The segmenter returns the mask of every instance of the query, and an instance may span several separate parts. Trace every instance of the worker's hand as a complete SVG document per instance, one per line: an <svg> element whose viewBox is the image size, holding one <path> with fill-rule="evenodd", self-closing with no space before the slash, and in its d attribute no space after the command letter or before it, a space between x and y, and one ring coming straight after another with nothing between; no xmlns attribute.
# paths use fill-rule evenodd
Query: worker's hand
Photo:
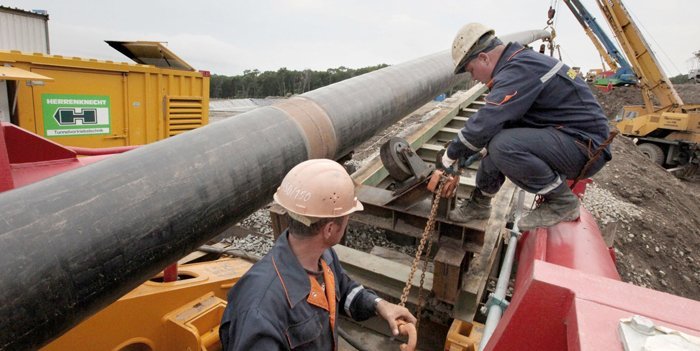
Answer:
<svg viewBox="0 0 700 351"><path fill-rule="evenodd" d="M436 156L436 169L442 169L447 171L448 173L454 170L454 165L457 160L451 159L447 154L447 149L451 142L448 142L443 149L439 150Z"/></svg>
<svg viewBox="0 0 700 351"><path fill-rule="evenodd" d="M466 158L460 158L458 164L460 169L461 168L465 168L469 167L473 163L482 159L486 156L488 152L486 148L482 148L479 152L473 154Z"/></svg>
<svg viewBox="0 0 700 351"><path fill-rule="evenodd" d="M447 152L444 152L442 155L440 162L441 162L444 169L450 169L454 164L457 160L451 159L447 154Z"/></svg>
<svg viewBox="0 0 700 351"><path fill-rule="evenodd" d="M390 303L384 300L380 300L375 307L377 314L387 321L392 332L393 336L398 336L399 332L398 325L396 320L399 319L406 321L406 322L415 324L417 320L410 312L407 308Z"/></svg>

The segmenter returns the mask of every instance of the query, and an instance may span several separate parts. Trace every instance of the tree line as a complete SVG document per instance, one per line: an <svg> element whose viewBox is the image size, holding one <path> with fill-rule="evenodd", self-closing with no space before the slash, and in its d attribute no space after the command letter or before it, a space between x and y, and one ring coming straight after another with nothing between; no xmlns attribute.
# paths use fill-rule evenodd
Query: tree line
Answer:
<svg viewBox="0 0 700 351"><path fill-rule="evenodd" d="M316 71L307 69L302 71L292 70L281 68L276 71L245 70L242 75L228 76L215 74L211 76L210 85L210 98L263 98L271 96L287 96L299 94L389 66L385 64L375 65L356 69L344 67L332 68L322 71Z"/></svg>

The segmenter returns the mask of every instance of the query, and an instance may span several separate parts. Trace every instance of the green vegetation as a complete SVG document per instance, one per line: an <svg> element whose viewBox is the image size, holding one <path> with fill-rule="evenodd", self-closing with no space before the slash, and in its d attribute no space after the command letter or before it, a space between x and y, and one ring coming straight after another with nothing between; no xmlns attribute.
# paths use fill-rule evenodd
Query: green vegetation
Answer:
<svg viewBox="0 0 700 351"><path fill-rule="evenodd" d="M264 98L270 96L287 96L295 94L299 94L382 68L387 67L386 63L375 66L371 66L357 69L353 69L342 66L321 71L306 70L298 71L281 68L276 71L269 71L261 72L257 69L244 71L243 75L232 76L212 75L210 83L210 98Z"/></svg>
<svg viewBox="0 0 700 351"><path fill-rule="evenodd" d="M672 84L682 84L687 83L689 82L688 75L686 74L679 74L679 75L672 77L669 78Z"/></svg>

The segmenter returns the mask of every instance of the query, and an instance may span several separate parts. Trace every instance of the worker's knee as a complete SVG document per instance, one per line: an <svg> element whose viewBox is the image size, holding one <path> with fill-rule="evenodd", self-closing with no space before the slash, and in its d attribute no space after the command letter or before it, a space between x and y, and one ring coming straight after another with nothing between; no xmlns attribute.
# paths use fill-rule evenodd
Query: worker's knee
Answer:
<svg viewBox="0 0 700 351"><path fill-rule="evenodd" d="M512 139L507 138L504 134L509 134L504 131L503 132L496 134L489 142L487 146L488 154L492 157L498 158L507 153L507 150L512 147Z"/></svg>
<svg viewBox="0 0 700 351"><path fill-rule="evenodd" d="M516 153L524 151L527 146L522 144L521 139L518 135L517 131L513 130L503 130L491 139L487 147L488 154L499 168L513 161L507 161L514 157Z"/></svg>

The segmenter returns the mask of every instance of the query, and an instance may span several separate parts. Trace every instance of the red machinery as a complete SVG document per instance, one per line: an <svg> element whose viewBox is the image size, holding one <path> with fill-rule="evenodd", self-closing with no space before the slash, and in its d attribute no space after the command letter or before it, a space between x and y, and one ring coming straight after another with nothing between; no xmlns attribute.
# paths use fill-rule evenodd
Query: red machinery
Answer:
<svg viewBox="0 0 700 351"><path fill-rule="evenodd" d="M582 208L580 221L561 223L547 230L541 229L527 233L520 239L518 267L514 294L509 306L484 350L537 350L541 351L618 350L643 350L634 347L636 341L624 335L621 320L638 315L648 318L656 325L696 336L700 335L700 302L632 285L621 281L609 251L604 242L594 219L588 211ZM674 349L665 339L662 350Z"/></svg>
<svg viewBox="0 0 700 351"><path fill-rule="evenodd" d="M0 122L0 192L17 188L77 168L99 161L113 154L124 152L139 147L135 146L95 149L91 149L63 146L18 127L10 123Z"/></svg>

